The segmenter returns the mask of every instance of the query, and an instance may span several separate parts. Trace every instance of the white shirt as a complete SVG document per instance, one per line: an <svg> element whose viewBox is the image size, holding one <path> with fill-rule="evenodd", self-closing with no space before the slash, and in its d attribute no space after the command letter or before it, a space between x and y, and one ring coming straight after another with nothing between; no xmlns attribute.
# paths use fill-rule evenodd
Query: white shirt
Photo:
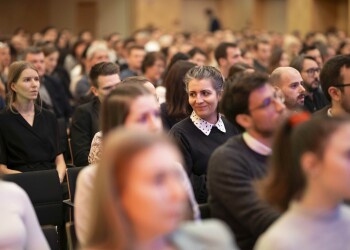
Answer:
<svg viewBox="0 0 350 250"><path fill-rule="evenodd" d="M210 133L213 127L217 127L218 129L224 133L226 133L226 130L220 114L219 113L219 118L216 124L212 124L206 121L201 118L193 111L190 117L190 118L194 125L206 135L208 136Z"/></svg>
<svg viewBox="0 0 350 250"><path fill-rule="evenodd" d="M248 146L250 148L254 151L262 155L268 156L266 155L271 155L272 151L273 150L269 147L265 145L251 136L249 133L245 132L243 134L243 139Z"/></svg>
<svg viewBox="0 0 350 250"><path fill-rule="evenodd" d="M20 249L45 250L50 248L42 231L38 221L32 204L24 190L17 185L13 183L0 180L0 233L0 249L8 249L15 250Z"/></svg>

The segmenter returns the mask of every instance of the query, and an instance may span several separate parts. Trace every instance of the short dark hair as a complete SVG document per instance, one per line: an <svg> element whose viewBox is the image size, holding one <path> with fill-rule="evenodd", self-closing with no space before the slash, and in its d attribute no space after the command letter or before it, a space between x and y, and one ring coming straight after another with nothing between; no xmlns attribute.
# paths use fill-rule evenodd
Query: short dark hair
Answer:
<svg viewBox="0 0 350 250"><path fill-rule="evenodd" d="M54 45L54 44L50 43L45 45L42 47L42 52L43 52L45 57L46 57L56 52L59 52L58 48Z"/></svg>
<svg viewBox="0 0 350 250"><path fill-rule="evenodd" d="M106 76L115 74L119 74L119 67L117 64L110 62L103 62L96 64L92 67L89 75L91 82L92 86L93 86L96 88L98 88L98 82L97 80L99 76Z"/></svg>
<svg viewBox="0 0 350 250"><path fill-rule="evenodd" d="M241 74L234 78L230 78L229 80L225 82L225 88L220 105L220 110L231 123L236 125L242 129L243 129L236 121L236 116L240 114L249 114L249 96L253 91L262 87L266 84L269 84L269 78L267 74L258 72L249 73Z"/></svg>
<svg viewBox="0 0 350 250"><path fill-rule="evenodd" d="M270 45L269 41L265 39L259 39L255 42L254 46L254 50L258 50L259 46L259 44L263 44Z"/></svg>
<svg viewBox="0 0 350 250"><path fill-rule="evenodd" d="M290 64L290 67L292 67L299 71L300 73L303 69L303 65L305 60L308 59L313 61L317 63L317 62L314 57L308 56L303 54L303 55L296 56L292 61Z"/></svg>
<svg viewBox="0 0 350 250"><path fill-rule="evenodd" d="M162 60L165 64L165 59L164 55L160 52L150 52L148 53L147 53L142 63L141 69L143 73L145 73L147 68L151 67L155 64L157 60Z"/></svg>
<svg viewBox="0 0 350 250"><path fill-rule="evenodd" d="M324 65L320 74L320 80L323 92L328 100L331 101L331 97L329 93L328 94L328 89L333 86L343 84L343 78L341 75L340 71L343 66L344 66L349 69L350 65L350 56L348 55L338 55L328 60Z"/></svg>
<svg viewBox="0 0 350 250"><path fill-rule="evenodd" d="M32 46L24 50L22 55L24 60L26 60L27 55L30 54L38 54L43 53L43 51L40 47Z"/></svg>
<svg viewBox="0 0 350 250"><path fill-rule="evenodd" d="M134 45L132 45L128 47L127 48L127 54L130 55L133 49L134 50L145 50L143 46L132 44Z"/></svg>
<svg viewBox="0 0 350 250"><path fill-rule="evenodd" d="M237 48L238 46L238 45L234 43L222 42L216 48L214 53L215 57L216 60L219 65L219 59L222 58L227 58L227 49L232 47L233 48Z"/></svg>
<svg viewBox="0 0 350 250"><path fill-rule="evenodd" d="M197 47L195 47L191 49L188 53L188 56L189 54L190 58L193 58L196 54L200 54L206 57L207 57L207 54L201 49Z"/></svg>
<svg viewBox="0 0 350 250"><path fill-rule="evenodd" d="M306 45L300 50L299 55L307 54L308 52L316 49L319 50L319 48L314 44L312 45Z"/></svg>

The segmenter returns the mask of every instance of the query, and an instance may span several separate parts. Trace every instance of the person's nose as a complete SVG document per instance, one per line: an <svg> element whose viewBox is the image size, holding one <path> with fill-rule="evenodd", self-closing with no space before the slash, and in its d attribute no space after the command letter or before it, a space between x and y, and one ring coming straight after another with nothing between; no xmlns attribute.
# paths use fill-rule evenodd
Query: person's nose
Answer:
<svg viewBox="0 0 350 250"><path fill-rule="evenodd" d="M150 115L149 119L148 120L148 126L150 131L153 132L158 132L162 130L162 123L160 117L155 115Z"/></svg>
<svg viewBox="0 0 350 250"><path fill-rule="evenodd" d="M274 99L275 109L276 111L280 113L284 111L286 107L284 103L281 99Z"/></svg>
<svg viewBox="0 0 350 250"><path fill-rule="evenodd" d="M172 201L181 202L185 200L187 195L186 194L185 188L183 184L179 178L171 178L171 180L169 180L169 187L171 191L171 197Z"/></svg>
<svg viewBox="0 0 350 250"><path fill-rule="evenodd" d="M299 87L299 93L304 93L306 91L302 84L300 84Z"/></svg>
<svg viewBox="0 0 350 250"><path fill-rule="evenodd" d="M203 101L203 97L199 94L197 95L196 95L195 99L196 103L202 103Z"/></svg>

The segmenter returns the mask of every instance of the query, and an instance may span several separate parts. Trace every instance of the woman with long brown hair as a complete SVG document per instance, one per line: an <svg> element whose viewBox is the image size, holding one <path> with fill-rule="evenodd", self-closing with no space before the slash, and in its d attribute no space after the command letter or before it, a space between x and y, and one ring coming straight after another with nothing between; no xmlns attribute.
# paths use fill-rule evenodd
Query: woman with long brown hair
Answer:
<svg viewBox="0 0 350 250"><path fill-rule="evenodd" d="M39 77L37 70L32 64L22 61L12 63L9 69L8 86L8 107L0 112L0 173L7 174L41 170L52 169L57 169L61 183L64 179L66 166L61 147L58 127L56 118L54 114L42 108L40 104L36 104L39 97L39 90L40 86Z"/></svg>
<svg viewBox="0 0 350 250"><path fill-rule="evenodd" d="M224 250L235 249L230 234L220 221L212 220L201 223L188 222L180 225L184 214L187 198L187 194L181 183L181 176L175 162L181 162L181 155L174 144L165 135L152 133L129 128L110 132L104 139L104 149L96 178L93 202L92 216L87 241L85 247L89 249L144 250L162 250L219 249Z"/></svg>
<svg viewBox="0 0 350 250"><path fill-rule="evenodd" d="M346 117L331 118L327 117L319 117L310 119L308 113L298 113L290 116L277 133L273 148L270 172L266 180L261 183L262 195L266 201L284 213L267 231L259 240L255 249L259 250L296 249L327 249L338 250L350 248L350 208L342 204L343 199L350 199L350 119Z"/></svg>

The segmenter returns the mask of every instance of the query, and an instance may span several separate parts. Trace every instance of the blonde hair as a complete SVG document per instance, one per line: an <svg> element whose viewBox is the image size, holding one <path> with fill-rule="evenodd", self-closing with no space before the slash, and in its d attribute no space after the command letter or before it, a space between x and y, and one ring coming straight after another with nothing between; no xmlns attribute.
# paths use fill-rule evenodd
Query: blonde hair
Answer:
<svg viewBox="0 0 350 250"><path fill-rule="evenodd" d="M17 83L22 73L25 69L31 69L35 71L39 74L35 66L32 64L28 62L24 61L19 61L12 63L9 68L8 79L7 85L8 93L7 101L8 103L8 108L12 111L10 112L16 113L13 109L13 104L16 100L16 93L11 87L12 83ZM42 107L40 96L38 94L39 104L40 102L40 107Z"/></svg>
<svg viewBox="0 0 350 250"><path fill-rule="evenodd" d="M95 188L91 205L92 209L90 224L88 228L88 235L85 247L103 247L107 249L126 250L130 250L135 248L135 243L134 232L120 201L121 194L125 186L129 167L129 161L141 152L157 144L163 144L174 145L169 138L162 134L140 131L135 129L117 128L116 130L112 130L105 138L103 142L104 151L103 149L101 160L99 164L95 181Z"/></svg>

